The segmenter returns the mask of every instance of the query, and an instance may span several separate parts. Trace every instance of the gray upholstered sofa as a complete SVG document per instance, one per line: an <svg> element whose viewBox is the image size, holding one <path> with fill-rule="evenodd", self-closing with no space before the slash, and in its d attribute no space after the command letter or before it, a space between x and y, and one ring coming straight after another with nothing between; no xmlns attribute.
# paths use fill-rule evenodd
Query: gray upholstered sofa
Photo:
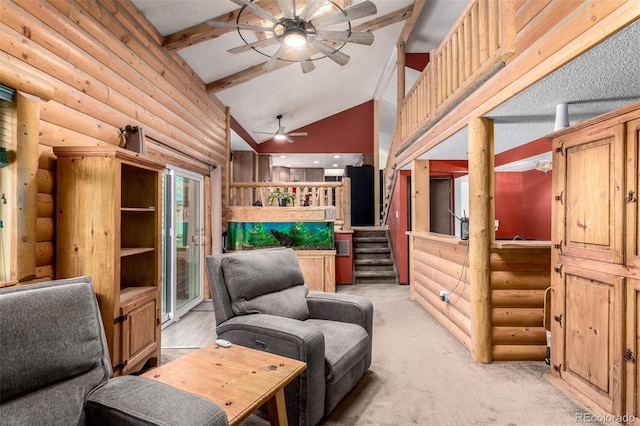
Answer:
<svg viewBox="0 0 640 426"><path fill-rule="evenodd" d="M0 289L0 425L76 425L80 424L105 425L228 425L227 416L219 406L208 400L149 379L131 376L111 378L112 369L97 301L89 277L69 279Z"/></svg>
<svg viewBox="0 0 640 426"><path fill-rule="evenodd" d="M206 257L206 261L217 326L216 331L219 337L240 345L265 351L307 362L307 369L300 377L285 388L285 396L289 424L295 425L314 425L331 412L348 392L354 387L371 364L373 306L369 300L358 296L308 291L294 251L290 249L275 249L240 252Z"/></svg>

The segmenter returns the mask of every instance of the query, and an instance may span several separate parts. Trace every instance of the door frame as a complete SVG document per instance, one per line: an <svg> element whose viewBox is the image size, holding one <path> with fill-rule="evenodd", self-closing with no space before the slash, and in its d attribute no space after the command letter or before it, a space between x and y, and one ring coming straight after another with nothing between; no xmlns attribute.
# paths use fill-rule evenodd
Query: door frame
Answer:
<svg viewBox="0 0 640 426"><path fill-rule="evenodd" d="M166 312L162 316L162 329L179 319L204 300L204 244L205 240L204 229L204 176L174 165L167 164L165 173L168 178L169 187L165 187L163 192L165 199L164 205L166 210L165 219L167 219L163 227L163 239L165 246L164 256L163 291L163 301L165 297L165 288L169 287L169 295ZM198 274L199 296L188 302L176 310L176 281L177 261L176 228L175 224L176 218L175 206L176 192L176 175L199 182L197 218L199 225L198 239L197 243L201 248L199 255L194 257L199 261Z"/></svg>

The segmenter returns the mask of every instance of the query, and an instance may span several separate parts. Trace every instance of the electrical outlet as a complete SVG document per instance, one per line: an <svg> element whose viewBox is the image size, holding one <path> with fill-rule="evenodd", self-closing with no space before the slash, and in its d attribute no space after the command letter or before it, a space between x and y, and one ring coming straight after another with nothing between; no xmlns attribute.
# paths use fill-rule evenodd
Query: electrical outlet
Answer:
<svg viewBox="0 0 640 426"><path fill-rule="evenodd" d="M450 301L449 300L449 292L444 290L440 291L440 300L446 302Z"/></svg>

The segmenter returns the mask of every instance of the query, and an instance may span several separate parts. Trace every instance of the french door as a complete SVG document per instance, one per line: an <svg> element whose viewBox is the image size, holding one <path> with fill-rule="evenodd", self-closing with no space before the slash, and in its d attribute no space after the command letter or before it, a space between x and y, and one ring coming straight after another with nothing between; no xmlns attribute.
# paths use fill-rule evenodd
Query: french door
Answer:
<svg viewBox="0 0 640 426"><path fill-rule="evenodd" d="M169 165L164 179L165 213L163 230L164 260L162 318L163 326L167 326L170 322L178 319L203 300L203 231L204 181L203 176Z"/></svg>

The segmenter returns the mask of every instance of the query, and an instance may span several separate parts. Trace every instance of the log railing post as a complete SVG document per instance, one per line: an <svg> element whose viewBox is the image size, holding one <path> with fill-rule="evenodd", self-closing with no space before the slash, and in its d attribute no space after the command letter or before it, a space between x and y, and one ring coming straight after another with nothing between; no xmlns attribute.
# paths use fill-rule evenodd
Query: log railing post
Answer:
<svg viewBox="0 0 640 426"><path fill-rule="evenodd" d="M492 362L491 345L491 310L489 268L491 243L493 239L494 205L494 180L493 176L494 154L494 143L493 121L486 118L474 118L469 124L469 194L470 200L469 211L469 255L471 286L471 311L472 357L475 362L488 363Z"/></svg>
<svg viewBox="0 0 640 426"><path fill-rule="evenodd" d="M38 146L40 110L39 99L31 96L18 93L16 97L17 123L17 141L16 158L17 170L16 195L17 209L16 220L17 230L16 253L17 281L27 281L35 278L36 258L36 244L37 238L36 234L37 212L38 184L37 179L38 175L39 155Z"/></svg>

